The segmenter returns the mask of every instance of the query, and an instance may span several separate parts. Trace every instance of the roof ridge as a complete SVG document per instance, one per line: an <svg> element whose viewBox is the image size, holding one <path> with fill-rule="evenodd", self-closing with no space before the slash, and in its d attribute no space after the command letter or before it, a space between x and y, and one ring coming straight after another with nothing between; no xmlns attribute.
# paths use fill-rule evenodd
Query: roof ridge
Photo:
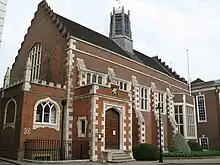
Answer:
<svg viewBox="0 0 220 165"><path fill-rule="evenodd" d="M162 62L160 62L156 59L153 57L151 58L156 61L159 65L165 69L165 70L170 76L175 78L174 75L171 74L161 63Z"/></svg>
<svg viewBox="0 0 220 165"><path fill-rule="evenodd" d="M72 20L69 18L63 16L55 12L54 14L55 14L60 17L62 17L62 18L72 22L78 25L79 26L80 26L91 31L92 31L97 34L100 35L104 36L104 37L109 39L110 38L105 35L96 31L85 26ZM111 40L111 41L115 42L112 40Z"/></svg>
<svg viewBox="0 0 220 165"><path fill-rule="evenodd" d="M39 3L38 7L42 7L44 8L44 12L46 12L53 23L55 23L61 35L67 39L71 36L73 36L80 39L98 46L116 53L126 57L127 58L132 59L145 65L160 72L168 75L175 78L177 80L181 81L185 84L185 79L180 77L179 75L176 76L169 72L159 61L155 61L155 59L135 50L137 53L138 57L136 58L140 59L140 61L131 57L129 54L114 41L105 35L98 32L82 25L58 14L54 12L53 11L45 0L43 0ZM138 56L138 52L139 54L141 53L143 57Z"/></svg>

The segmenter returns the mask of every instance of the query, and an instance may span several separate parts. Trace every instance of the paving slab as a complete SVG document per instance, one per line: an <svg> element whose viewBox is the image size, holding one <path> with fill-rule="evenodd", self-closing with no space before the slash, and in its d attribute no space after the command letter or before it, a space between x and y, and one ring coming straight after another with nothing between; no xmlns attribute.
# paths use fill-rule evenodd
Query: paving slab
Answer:
<svg viewBox="0 0 220 165"><path fill-rule="evenodd" d="M105 163L105 164L98 162L91 162L87 161L75 162L56 162L52 163L42 162L37 162L33 163L24 161L16 161L8 159L2 158L0 158L0 165L22 165L116 165L114 164L119 165L157 165L161 164L166 165L203 165L218 164L220 165L220 158L210 159L186 159L164 160L164 162L162 164L157 161L138 161L122 163Z"/></svg>

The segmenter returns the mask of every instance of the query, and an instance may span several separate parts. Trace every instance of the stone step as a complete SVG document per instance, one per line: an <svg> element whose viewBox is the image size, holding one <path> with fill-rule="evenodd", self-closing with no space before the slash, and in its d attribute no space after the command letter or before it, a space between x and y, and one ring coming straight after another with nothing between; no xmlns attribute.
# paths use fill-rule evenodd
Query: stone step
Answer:
<svg viewBox="0 0 220 165"><path fill-rule="evenodd" d="M126 159L122 160L113 160L109 162L111 163L118 163L131 162L135 161L135 159Z"/></svg>
<svg viewBox="0 0 220 165"><path fill-rule="evenodd" d="M116 156L112 156L112 159L129 159L132 158L128 155L119 155L121 156L118 155Z"/></svg>
<svg viewBox="0 0 220 165"><path fill-rule="evenodd" d="M112 160L110 162L115 163L130 162L135 160L129 155L131 154L121 151L112 151Z"/></svg>

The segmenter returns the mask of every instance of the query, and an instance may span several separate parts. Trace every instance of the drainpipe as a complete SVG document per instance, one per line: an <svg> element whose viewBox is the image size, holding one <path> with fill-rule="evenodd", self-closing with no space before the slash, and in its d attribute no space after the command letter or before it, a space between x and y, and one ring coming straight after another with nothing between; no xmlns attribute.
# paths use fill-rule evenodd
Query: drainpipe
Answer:
<svg viewBox="0 0 220 165"><path fill-rule="evenodd" d="M65 107L67 103L67 100L63 100L61 101L62 107L62 113L60 125L61 127L61 138L60 136L61 142L60 157L61 160L64 160L65 159L65 155L64 152L65 154L64 145L64 128L65 130L64 125L64 119L65 111Z"/></svg>
<svg viewBox="0 0 220 165"><path fill-rule="evenodd" d="M220 112L219 100L220 102L219 97L219 91L217 87L218 86L215 86L215 90L216 104L217 109L218 123L218 134L219 138L218 136L218 141L219 145L218 143L218 149L220 149L220 125L219 127L220 121L220 114L219 110Z"/></svg>

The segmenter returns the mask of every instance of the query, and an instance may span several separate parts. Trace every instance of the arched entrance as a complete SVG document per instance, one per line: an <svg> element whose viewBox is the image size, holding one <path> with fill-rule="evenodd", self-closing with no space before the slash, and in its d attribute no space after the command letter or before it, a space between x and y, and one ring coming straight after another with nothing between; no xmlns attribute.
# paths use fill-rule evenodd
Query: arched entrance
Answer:
<svg viewBox="0 0 220 165"><path fill-rule="evenodd" d="M107 110L106 109L105 118L105 149L119 149L120 147L120 115L115 109L111 108Z"/></svg>

